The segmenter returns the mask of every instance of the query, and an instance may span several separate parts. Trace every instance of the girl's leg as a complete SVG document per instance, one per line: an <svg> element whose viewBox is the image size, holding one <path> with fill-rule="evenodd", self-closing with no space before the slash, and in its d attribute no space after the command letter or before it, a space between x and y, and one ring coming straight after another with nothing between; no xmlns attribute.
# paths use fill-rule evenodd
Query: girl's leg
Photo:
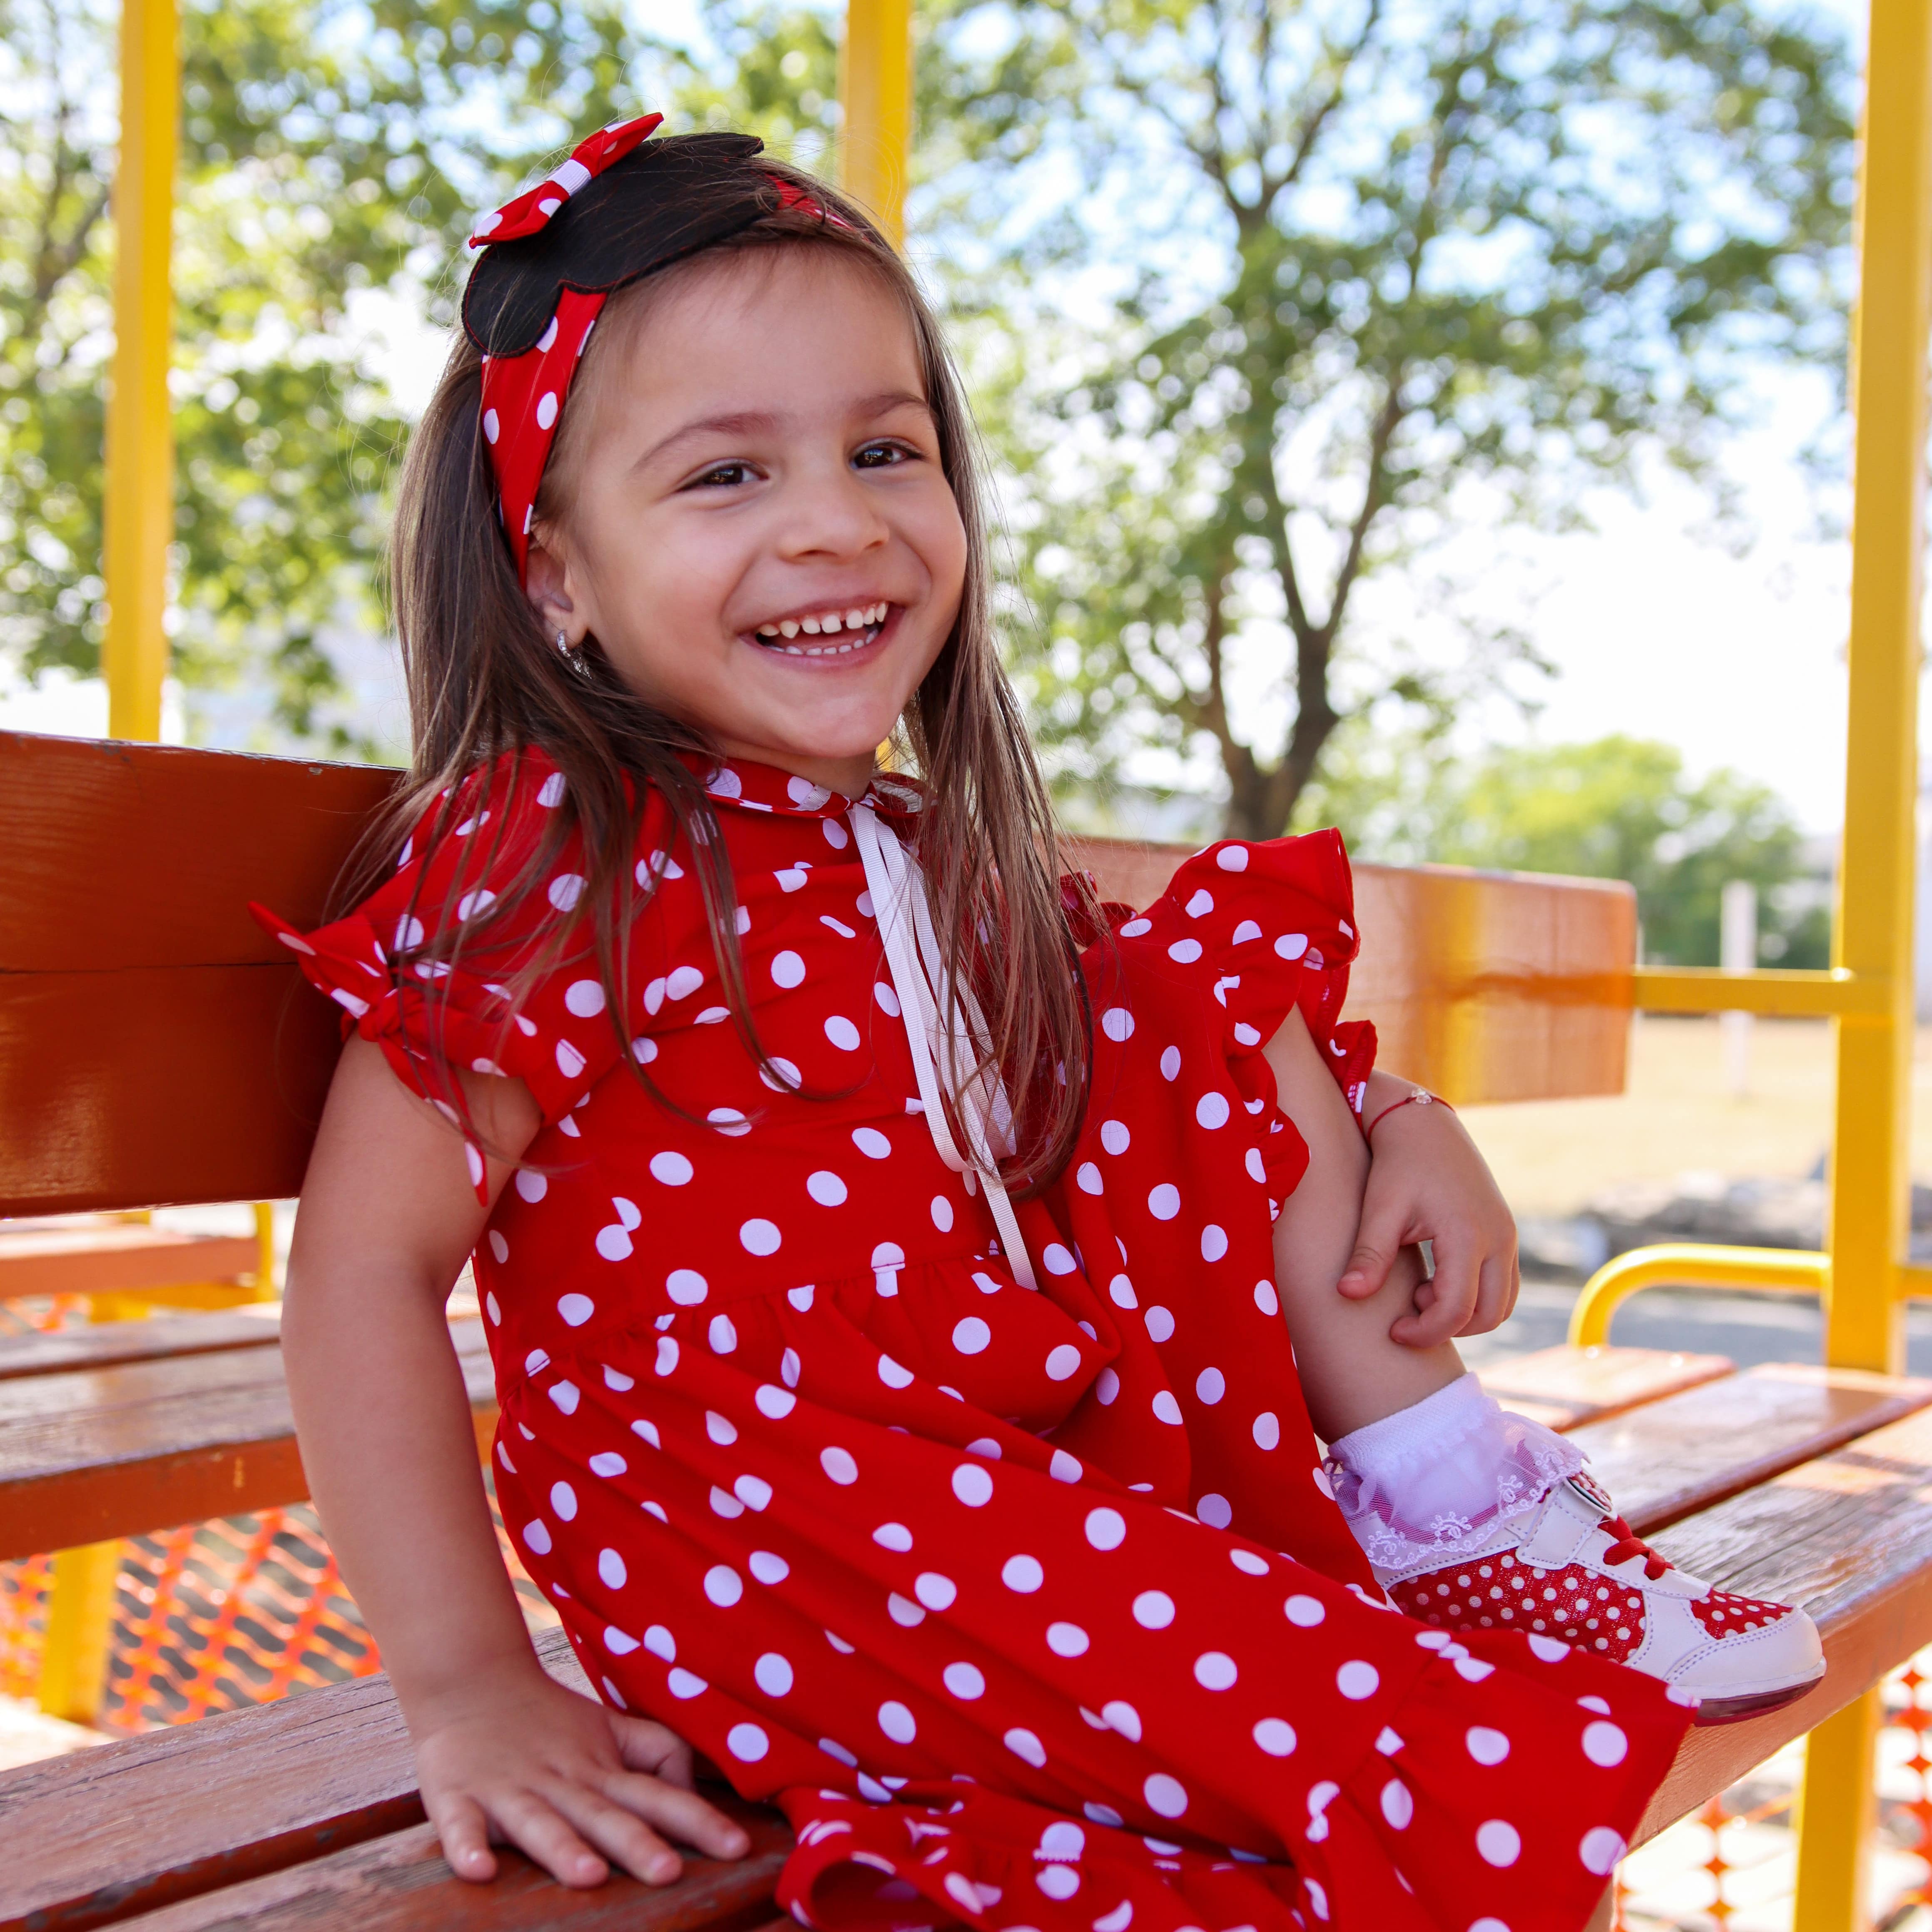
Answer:
<svg viewBox="0 0 1932 1932"><path fill-rule="evenodd" d="M1359 1127L1298 1012L1292 1012L1264 1052L1276 1075L1279 1103L1302 1135L1310 1151L1307 1175L1283 1206L1274 1232L1276 1280L1311 1419L1321 1436L1329 1443L1426 1400L1462 1378L1465 1369L1452 1343L1418 1350L1391 1340L1391 1324L1412 1308L1414 1293L1424 1276L1419 1255L1412 1249L1400 1257L1382 1289L1368 1300L1348 1300L1336 1291L1356 1240L1370 1156Z"/></svg>

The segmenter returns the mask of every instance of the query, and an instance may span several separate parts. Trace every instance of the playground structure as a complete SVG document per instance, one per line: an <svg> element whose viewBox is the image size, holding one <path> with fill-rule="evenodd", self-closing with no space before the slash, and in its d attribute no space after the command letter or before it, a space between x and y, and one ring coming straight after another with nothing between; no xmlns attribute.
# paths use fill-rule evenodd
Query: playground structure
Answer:
<svg viewBox="0 0 1932 1932"><path fill-rule="evenodd" d="M1587 1016L1642 1010L1827 1016L1834 1021L1838 1073L1826 1250L1820 1254L1681 1247L1627 1256L1600 1273L1578 1304L1574 1342L1604 1343L1616 1301L1653 1282L1790 1289L1822 1298L1827 1368L1896 1376L1902 1366L1902 1306L1910 1296L1932 1293L1932 1271L1906 1264L1913 874L1928 307L1932 302L1932 0L1872 0L1859 207L1860 267L1851 389L1856 423L1846 815L1832 969L1824 972L1579 968L1558 944L1506 944L1474 880L1415 887L1442 968L1431 979L1417 962L1401 982L1414 1026L1413 1054L1390 1057L1456 1097L1505 1098L1508 1047L1535 1046L1550 1063L1517 1093L1600 1090L1622 1073L1620 1055L1579 1068L1602 1045ZM106 670L113 737L152 740L158 735L166 646L162 623L170 506L169 239L178 96L174 0L126 0L122 53L123 148L116 186L117 346L108 426ZM1856 1695L1810 1732L1795 1922L1802 1932L1845 1932L1862 1924L1879 1696L1866 1675ZM908 0L850 0L842 76L845 184L898 237L910 146L911 49ZM1498 1030L1502 1006L1544 1015L1541 1030ZM1924 1609L1870 1639L1894 1647L1925 1622ZM1458 962L1514 961L1501 984ZM1667 1788L1690 1804L1704 1792L1689 1774ZM0 1024L0 1054L12 1054L22 1034ZM1904 1660L1871 1648L1880 1671ZM1580 956L1615 961L1593 942Z"/></svg>

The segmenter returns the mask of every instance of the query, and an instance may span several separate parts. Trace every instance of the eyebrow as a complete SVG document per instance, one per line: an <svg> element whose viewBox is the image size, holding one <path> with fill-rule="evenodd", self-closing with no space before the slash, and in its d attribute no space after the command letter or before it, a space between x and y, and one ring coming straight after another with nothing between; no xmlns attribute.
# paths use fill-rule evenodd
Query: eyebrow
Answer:
<svg viewBox="0 0 1932 1932"><path fill-rule="evenodd" d="M772 430L782 418L770 412L736 412L705 418L684 425L668 435L638 459L633 470L640 470L682 445L711 436L728 436ZM853 412L865 417L876 417L906 406L916 407L931 416L931 406L926 398L915 392L893 389L860 400Z"/></svg>

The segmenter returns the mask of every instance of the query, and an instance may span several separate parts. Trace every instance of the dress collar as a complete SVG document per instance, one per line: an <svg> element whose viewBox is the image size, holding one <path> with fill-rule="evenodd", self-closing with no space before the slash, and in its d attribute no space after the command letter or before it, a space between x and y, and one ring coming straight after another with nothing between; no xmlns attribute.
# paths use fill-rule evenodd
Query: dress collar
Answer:
<svg viewBox="0 0 1932 1932"><path fill-rule="evenodd" d="M688 755L685 760L704 781L706 794L716 803L752 812L794 817L843 818L855 801L810 779L743 758L710 761ZM925 800L918 783L902 773L876 773L863 799L888 816L902 816L920 811Z"/></svg>

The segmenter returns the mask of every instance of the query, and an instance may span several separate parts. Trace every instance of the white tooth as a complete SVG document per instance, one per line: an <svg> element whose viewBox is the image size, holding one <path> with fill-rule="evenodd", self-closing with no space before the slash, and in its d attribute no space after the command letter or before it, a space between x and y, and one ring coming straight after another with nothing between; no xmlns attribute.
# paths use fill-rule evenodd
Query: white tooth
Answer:
<svg viewBox="0 0 1932 1932"><path fill-rule="evenodd" d="M791 620L783 620L778 627L782 635L788 639L794 638L799 634L800 626L796 622Z"/></svg>
<svg viewBox="0 0 1932 1932"><path fill-rule="evenodd" d="M845 622L848 627L855 629L862 628L866 620L864 613L860 609L854 608L846 614Z"/></svg>
<svg viewBox="0 0 1932 1932"><path fill-rule="evenodd" d="M882 602L873 607L868 614L868 622L875 624L883 622L886 607Z"/></svg>
<svg viewBox="0 0 1932 1932"><path fill-rule="evenodd" d="M800 628L806 634L815 635L819 634L820 626L818 620L812 618L808 618L801 621Z"/></svg>
<svg viewBox="0 0 1932 1932"><path fill-rule="evenodd" d="M855 646L848 644L840 647L838 654L849 654Z"/></svg>
<svg viewBox="0 0 1932 1932"><path fill-rule="evenodd" d="M764 638L776 638L779 634L778 627L775 625L763 625L757 628L757 635Z"/></svg>
<svg viewBox="0 0 1932 1932"><path fill-rule="evenodd" d="M820 617L819 622L821 634L836 634L841 628L842 620L839 614L834 612Z"/></svg>

